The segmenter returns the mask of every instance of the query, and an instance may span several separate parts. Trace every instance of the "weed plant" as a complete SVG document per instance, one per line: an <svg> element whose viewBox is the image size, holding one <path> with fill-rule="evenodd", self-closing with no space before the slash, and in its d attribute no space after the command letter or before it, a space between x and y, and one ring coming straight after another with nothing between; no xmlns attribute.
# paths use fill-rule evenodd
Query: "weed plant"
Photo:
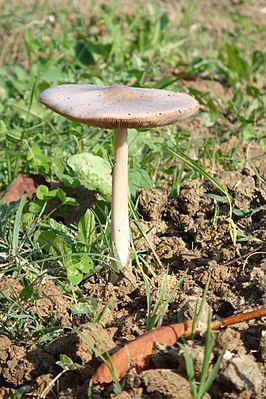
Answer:
<svg viewBox="0 0 266 399"><path fill-rule="evenodd" d="M216 364L211 365L212 361L212 355L215 343L215 338L211 331L212 310L209 310L207 326L204 339L204 353L200 378L197 382L193 361L193 347L189 350L184 343L178 342L178 344L183 351L188 379L190 387L191 395L193 399L202 399L206 393L207 393L216 377L220 367L226 348L226 344L224 346L215 363ZM200 319L203 313L204 306L206 302L207 295L211 278L209 274L199 306L197 303L194 313L191 337L193 339L197 330L200 329Z"/></svg>
<svg viewBox="0 0 266 399"><path fill-rule="evenodd" d="M225 170L241 170L249 164L259 179L263 180L249 156L240 156L237 149L241 145L257 145L261 153L266 152L263 86L265 82L265 57L262 26L237 11L237 7L217 8L215 15L216 33L208 31L213 16L205 14L202 22L201 2L177 2L175 12L149 1L132 12L124 12L121 2L115 1L101 6L87 1L81 11L75 2L30 2L18 7L16 1L3 2L0 23L1 48L0 53L0 188L4 191L18 174L43 174L47 180L61 179L66 186L96 189L103 199L94 210L87 211L77 224L67 226L60 221L65 209L77 206L76 201L60 189L50 191L44 186L39 187L34 201L25 204L25 196L8 206L0 201L0 274L22 281L22 287L15 300L0 292L0 332L19 342L47 342L63 334L63 330L52 317L50 325L27 314L27 304L38 299L37 287L43 275L54 280L71 300L71 311L74 316L91 315L92 320L99 321L105 308L99 309L96 304L83 296L81 288L83 281L94 274L106 276L110 262L110 183L113 158L113 138L111 133L72 122L52 113L39 103L38 94L48 87L63 83L120 84L185 91L197 98L202 106L200 114L191 121L161 129L129 130L129 186L132 203L130 211L134 226L149 244L149 250L160 265L160 261L141 226L137 212L136 193L139 187L155 187L166 188L172 197L177 195L183 183L190 178L208 178L223 195L211 198L217 202L226 200L229 205L228 225L233 245L239 239L254 239L240 234L234 223L235 212L244 210L233 209L229 193L215 179L215 174L221 165ZM155 325L164 309L158 301L154 310L148 304L148 329ZM145 262L141 253L133 249L132 256L140 271L146 265L154 272ZM212 338L206 334L206 362L203 372L205 386L209 349L213 345ZM84 164L89 158L94 165L97 161L97 176L92 176ZM59 207L51 213L46 212L48 204L55 198L59 201ZM149 279L142 278L149 299L150 295ZM206 81L211 82L210 90L203 85ZM217 208L216 220L220 216Z"/></svg>

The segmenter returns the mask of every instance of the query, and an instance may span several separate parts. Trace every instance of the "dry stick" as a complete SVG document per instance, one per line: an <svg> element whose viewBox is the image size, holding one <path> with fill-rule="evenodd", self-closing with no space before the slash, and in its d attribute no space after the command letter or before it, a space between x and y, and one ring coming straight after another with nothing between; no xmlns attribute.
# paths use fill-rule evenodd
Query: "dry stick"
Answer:
<svg viewBox="0 0 266 399"><path fill-rule="evenodd" d="M266 316L266 307L264 308L263 308L244 313L238 315L232 316L211 322L211 330L216 330L221 327L228 326L250 320L256 318Z"/></svg>
<svg viewBox="0 0 266 399"><path fill-rule="evenodd" d="M191 338L191 333L193 324L193 320L188 321L183 323L178 323L167 326L162 326L140 336L123 347L121 348L110 357L110 361L108 360L100 365L93 375L93 379L94 383L102 384L112 382L114 379L114 370L118 380L120 380L127 372L130 367L134 367L139 371L146 369L149 365L149 361L153 352L154 344L158 342L159 343L173 346L180 337ZM241 314L225 318L220 320L212 321L210 325L211 330L216 330L222 327L231 325L259 317L266 316L266 307L264 308ZM201 333L202 329L195 332L198 336ZM207 323L204 327L207 328Z"/></svg>
<svg viewBox="0 0 266 399"><path fill-rule="evenodd" d="M233 264L238 261L242 261L249 257L252 253L255 253L253 252L249 252L249 253L242 255L239 257L229 261L224 264L224 266L228 266L232 264ZM255 252L260 251L258 250L262 249L263 245L260 245L256 250Z"/></svg>

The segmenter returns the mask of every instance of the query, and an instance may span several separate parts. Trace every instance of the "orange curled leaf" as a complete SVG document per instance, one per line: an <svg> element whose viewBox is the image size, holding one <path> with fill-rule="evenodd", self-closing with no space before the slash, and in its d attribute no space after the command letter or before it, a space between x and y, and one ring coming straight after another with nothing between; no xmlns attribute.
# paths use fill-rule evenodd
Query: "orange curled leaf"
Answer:
<svg viewBox="0 0 266 399"><path fill-rule="evenodd" d="M106 363L102 363L94 373L93 378L94 383L108 383L113 381L113 376L112 369L114 370L119 381L124 376L130 367L134 367L139 371L146 369L148 367L149 361L153 351L154 344L159 343L168 345L172 345L182 336L191 332L192 321L187 321L189 322L175 324L167 326L163 326L140 336L127 344L116 352L110 357L110 361L107 360Z"/></svg>
<svg viewBox="0 0 266 399"><path fill-rule="evenodd" d="M162 326L140 336L127 344L112 355L108 361L108 359L98 367L92 377L94 384L100 384L109 383L113 381L115 374L119 381L124 376L131 367L136 368L138 372L147 369L153 350L154 344L159 343L169 345L174 345L179 338L183 336L190 339L193 321L191 320L186 322L174 324L167 326ZM262 308L257 310L229 317L211 322L211 330L216 330L221 327L227 326L252 319L258 317L266 316L266 308Z"/></svg>

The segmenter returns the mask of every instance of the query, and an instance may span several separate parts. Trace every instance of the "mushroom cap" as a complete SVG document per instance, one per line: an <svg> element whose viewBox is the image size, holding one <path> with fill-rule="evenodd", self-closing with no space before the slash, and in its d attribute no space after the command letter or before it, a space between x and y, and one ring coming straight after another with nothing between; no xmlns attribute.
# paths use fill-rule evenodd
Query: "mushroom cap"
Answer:
<svg viewBox="0 0 266 399"><path fill-rule="evenodd" d="M199 107L199 103L192 97L187 94L158 89L138 88L121 85L107 86L102 86L82 84L66 84L47 89L41 93L39 97L40 101L52 110L67 118L87 125L106 128L140 128L157 127L171 124L181 119L185 119L195 113Z"/></svg>

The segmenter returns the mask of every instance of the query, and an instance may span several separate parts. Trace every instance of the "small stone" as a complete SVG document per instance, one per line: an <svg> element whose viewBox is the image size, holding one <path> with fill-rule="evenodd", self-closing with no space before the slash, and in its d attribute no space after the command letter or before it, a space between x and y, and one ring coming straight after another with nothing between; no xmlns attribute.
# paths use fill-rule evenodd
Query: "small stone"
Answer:
<svg viewBox="0 0 266 399"><path fill-rule="evenodd" d="M214 350L214 353L218 356L221 352L224 346L226 345L226 353L228 352L232 354L233 356L237 355L238 356L245 355L246 353L245 347L243 346L243 342L241 338L241 332L237 330L236 330L232 327L228 327L224 330L221 330L216 336L216 342Z"/></svg>
<svg viewBox="0 0 266 399"><path fill-rule="evenodd" d="M178 354L176 348L171 347L161 344L157 343L156 342L155 347L158 352L154 353L151 357L151 362L154 368L158 369L168 367L166 368L172 369L177 368L178 362L179 361Z"/></svg>
<svg viewBox="0 0 266 399"><path fill-rule="evenodd" d="M266 365L266 328L265 326L261 333L260 350L262 359L263 359Z"/></svg>
<svg viewBox="0 0 266 399"><path fill-rule="evenodd" d="M258 367L256 362L249 355L233 356L227 361L223 361L223 367L220 372L218 377L218 381L225 384L229 387L234 387L234 390L238 390L240 392L245 390L251 393L251 395L256 395L253 397L258 397L258 396L262 390L264 383L264 378Z"/></svg>
<svg viewBox="0 0 266 399"><path fill-rule="evenodd" d="M113 395L112 393L111 398L114 399L131 399L132 397L128 392L124 391L122 391L122 392L116 395Z"/></svg>
<svg viewBox="0 0 266 399"><path fill-rule="evenodd" d="M3 399L10 399L12 393L13 395L15 394L15 390L10 388L1 387L0 390L0 398Z"/></svg>
<svg viewBox="0 0 266 399"><path fill-rule="evenodd" d="M145 371L140 374L140 378L143 380L147 393L152 394L154 398L175 399L192 399L189 383L186 378L174 371L165 369L161 369L159 370L149 370ZM206 399L210 398L209 394L205 394L203 398Z"/></svg>
<svg viewBox="0 0 266 399"><path fill-rule="evenodd" d="M195 311L197 311L198 313L201 304L201 300L199 297L193 296L189 296L179 305L178 316L178 322L184 322L187 320L193 319L195 316ZM207 327L208 319L209 315L212 310L211 308L205 300L203 307L200 317L198 327L199 330L203 333L206 331Z"/></svg>
<svg viewBox="0 0 266 399"><path fill-rule="evenodd" d="M188 341L185 345L191 356L193 361L193 365L196 379L200 380L202 372L203 365L204 359L204 346L202 345L195 345L195 341ZM182 373L186 373L187 370L186 363L183 350L180 348L178 351L178 370ZM211 356L210 362L212 361L213 357L212 353Z"/></svg>
<svg viewBox="0 0 266 399"><path fill-rule="evenodd" d="M103 328L100 324L94 323L85 323L80 330L80 332L84 338L78 337L77 341L76 354L80 358L83 363L89 363L95 356L93 349L87 344L88 340L100 353L104 353L109 350L110 350L116 346L111 336L109 331Z"/></svg>

